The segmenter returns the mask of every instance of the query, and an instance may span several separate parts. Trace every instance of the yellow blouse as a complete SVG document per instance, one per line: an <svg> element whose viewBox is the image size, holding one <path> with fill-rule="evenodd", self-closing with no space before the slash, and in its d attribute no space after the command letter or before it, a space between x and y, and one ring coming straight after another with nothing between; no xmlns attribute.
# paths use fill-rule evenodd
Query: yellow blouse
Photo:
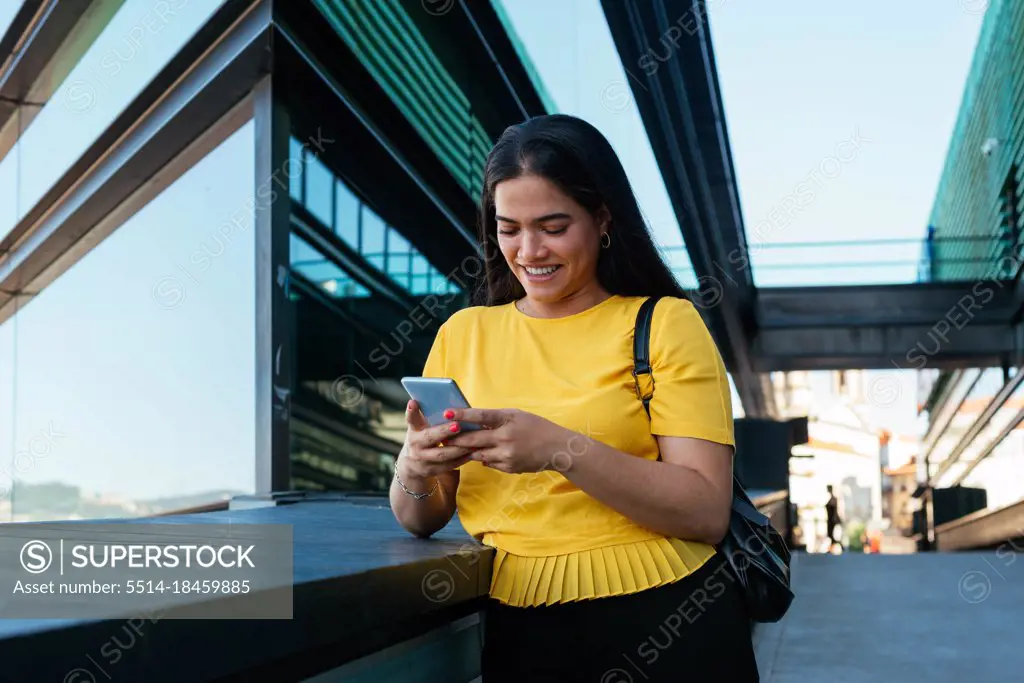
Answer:
<svg viewBox="0 0 1024 683"><path fill-rule="evenodd" d="M657 304L652 325L651 352L655 389L649 421L636 392L631 370L635 316L644 298L614 296L578 314L556 319L531 318L512 305L461 309L441 325L422 375L454 378L472 406L479 408L516 408L536 414L577 433L552 460L557 471L559 458L585 457L589 438L636 456L656 461L660 452L654 434L698 438L734 446L730 387L721 357L697 310L686 300L666 297ZM461 467L456 507L464 529L481 542L497 549L489 594L509 606L536 606L631 593L673 582L695 571L716 552L709 544L665 537L641 526L588 495L555 470L526 474L508 474L471 462Z"/></svg>

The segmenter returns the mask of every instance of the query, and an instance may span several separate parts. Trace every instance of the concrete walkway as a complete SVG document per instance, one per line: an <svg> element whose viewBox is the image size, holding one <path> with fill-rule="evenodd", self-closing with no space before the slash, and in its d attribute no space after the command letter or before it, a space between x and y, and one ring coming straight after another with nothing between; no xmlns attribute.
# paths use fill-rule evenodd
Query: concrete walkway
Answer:
<svg viewBox="0 0 1024 683"><path fill-rule="evenodd" d="M762 681L769 683L883 683L889 681L927 681L931 683L982 683L1024 680L1020 662L1022 648L1021 629L1024 624L1024 556L1007 547L999 551L950 554L876 555L795 555L793 569L796 598L787 616L779 624L757 625L755 643Z"/></svg>

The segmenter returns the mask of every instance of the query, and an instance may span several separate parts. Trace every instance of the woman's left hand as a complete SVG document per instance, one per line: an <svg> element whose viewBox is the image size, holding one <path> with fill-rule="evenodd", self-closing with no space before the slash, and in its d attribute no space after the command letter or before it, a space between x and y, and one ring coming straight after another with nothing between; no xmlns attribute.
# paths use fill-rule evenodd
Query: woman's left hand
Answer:
<svg viewBox="0 0 1024 683"><path fill-rule="evenodd" d="M470 459L478 461L487 467L511 474L536 472L548 469L558 469L574 436L582 438L577 434L535 414L516 409L451 409L444 416L457 423L465 422L480 425L485 429L461 432L445 440L445 445L474 449Z"/></svg>

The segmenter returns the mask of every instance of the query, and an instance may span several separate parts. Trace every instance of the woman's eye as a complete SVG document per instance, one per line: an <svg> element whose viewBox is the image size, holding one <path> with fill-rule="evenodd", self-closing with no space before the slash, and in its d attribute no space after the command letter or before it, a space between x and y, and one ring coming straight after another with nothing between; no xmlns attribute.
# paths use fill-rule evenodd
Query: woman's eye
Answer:
<svg viewBox="0 0 1024 683"><path fill-rule="evenodd" d="M501 235L510 236L516 234L517 230L513 228L508 228L504 229L499 229L498 232Z"/></svg>
<svg viewBox="0 0 1024 683"><path fill-rule="evenodd" d="M567 230L568 226L564 226L559 228L545 228L544 230L546 234L553 235L558 235L563 233Z"/></svg>

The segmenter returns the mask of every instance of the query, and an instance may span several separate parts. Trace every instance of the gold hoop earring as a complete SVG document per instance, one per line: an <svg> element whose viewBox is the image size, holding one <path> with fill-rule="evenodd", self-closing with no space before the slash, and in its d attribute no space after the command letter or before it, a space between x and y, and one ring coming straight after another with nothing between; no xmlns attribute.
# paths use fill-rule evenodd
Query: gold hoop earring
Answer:
<svg viewBox="0 0 1024 683"><path fill-rule="evenodd" d="M601 240L601 244L602 248L606 249L610 247L611 241L610 233L606 232L602 233Z"/></svg>

